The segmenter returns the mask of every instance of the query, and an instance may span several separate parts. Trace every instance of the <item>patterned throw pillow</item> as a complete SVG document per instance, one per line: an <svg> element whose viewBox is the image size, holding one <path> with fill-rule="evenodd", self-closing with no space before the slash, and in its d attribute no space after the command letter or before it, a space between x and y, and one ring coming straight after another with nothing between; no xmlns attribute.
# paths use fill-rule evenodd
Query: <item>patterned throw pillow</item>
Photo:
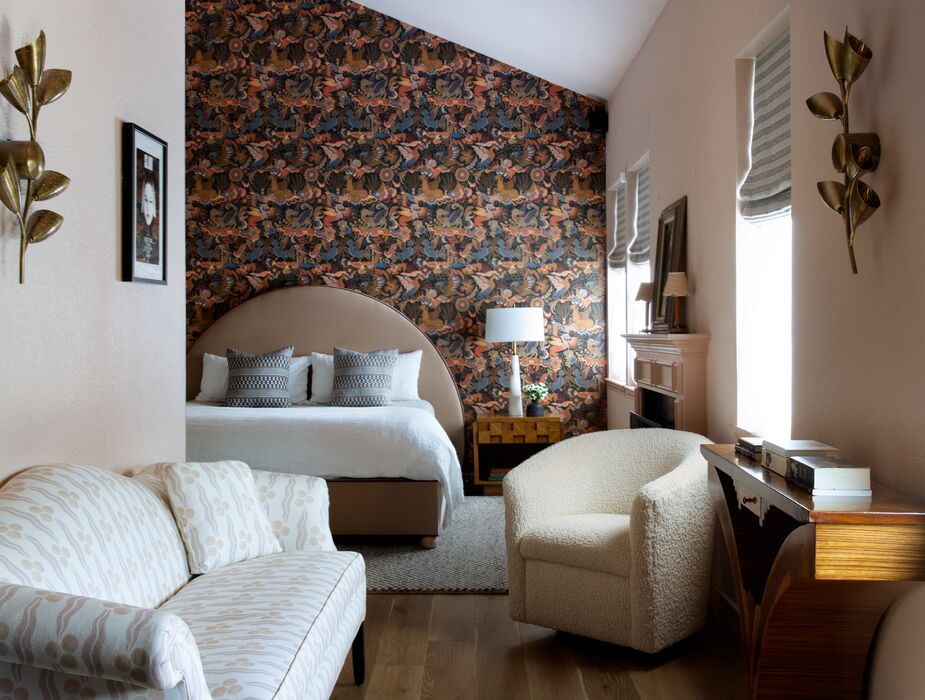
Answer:
<svg viewBox="0 0 925 700"><path fill-rule="evenodd" d="M386 406L391 405L392 379L398 353L397 349L381 350L365 354L339 348L334 348L334 377L330 405L344 407L363 407Z"/></svg>
<svg viewBox="0 0 925 700"><path fill-rule="evenodd" d="M237 562L282 551L259 499L257 489L249 467L242 462L226 461L210 463L171 463L163 469L162 476L177 525L186 547L190 573L203 574Z"/></svg>
<svg viewBox="0 0 925 700"><path fill-rule="evenodd" d="M266 354L257 356L230 348L226 352L228 363L228 388L224 405L232 407L291 407L289 388L289 367L294 347L290 346Z"/></svg>

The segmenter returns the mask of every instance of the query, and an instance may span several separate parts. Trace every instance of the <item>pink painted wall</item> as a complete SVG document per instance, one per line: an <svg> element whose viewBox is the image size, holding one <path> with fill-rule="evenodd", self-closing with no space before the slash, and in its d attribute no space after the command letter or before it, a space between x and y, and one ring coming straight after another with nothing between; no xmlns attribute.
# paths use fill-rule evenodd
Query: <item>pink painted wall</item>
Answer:
<svg viewBox="0 0 925 700"><path fill-rule="evenodd" d="M184 7L180 0L63 3L51 0L6 3L0 17L0 65L9 70L15 49L32 40L44 28L48 42L46 67L70 68L75 76L67 95L42 111L38 134L49 167L72 177L70 189L47 206L65 216L63 228L50 239L28 249L25 286L17 284L18 226L5 208L0 215L0 479L31 464L54 461L79 462L120 470L153 461L185 457L184 394L185 387L184 250ZM170 143L168 282L167 287L120 282L121 183L121 121L135 121ZM26 138L24 119L3 101L0 107L0 138Z"/></svg>
<svg viewBox="0 0 925 700"><path fill-rule="evenodd" d="M925 131L920 127L925 101L921 75L920 30L925 24L925 4L894 0L868 4L860 0L816 0L791 5L794 268L794 437L813 437L836 445L852 456L871 464L877 479L925 497L925 366L920 359L925 332L916 314L925 301L925 277L918 272L925 262L920 174L912 170L925 154ZM722 442L733 439L736 416L735 334L735 178L736 174L735 59L787 5L779 0L670 0L641 51L609 101L608 185L648 149L652 171L653 217L680 196L688 195L688 267L694 294L689 304L691 328L711 335L708 374L709 437ZM879 131L885 151L880 170L867 178L885 204L858 233L857 251L860 275L851 276L840 219L826 209L816 193L815 181L835 177L828 156L836 126L813 118L802 102L814 92L836 90L822 50L822 30L840 34L846 26L873 46L874 60L856 87L851 107L854 129Z"/></svg>

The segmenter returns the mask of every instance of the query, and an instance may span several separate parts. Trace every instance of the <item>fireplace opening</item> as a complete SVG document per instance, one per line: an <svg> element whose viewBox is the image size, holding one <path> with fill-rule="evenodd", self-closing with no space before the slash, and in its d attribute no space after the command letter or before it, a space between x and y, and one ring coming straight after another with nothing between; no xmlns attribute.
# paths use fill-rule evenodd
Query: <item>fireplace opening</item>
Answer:
<svg viewBox="0 0 925 700"><path fill-rule="evenodd" d="M636 391L639 397L638 405L640 412L631 412L630 421L630 427L658 427L674 429L675 425L675 399L668 395L637 386Z"/></svg>

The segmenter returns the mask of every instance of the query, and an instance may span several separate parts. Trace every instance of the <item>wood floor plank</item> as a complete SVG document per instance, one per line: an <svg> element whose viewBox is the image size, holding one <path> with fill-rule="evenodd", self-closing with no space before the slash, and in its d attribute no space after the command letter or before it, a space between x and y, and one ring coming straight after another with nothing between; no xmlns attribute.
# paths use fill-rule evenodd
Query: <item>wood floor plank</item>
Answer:
<svg viewBox="0 0 925 700"><path fill-rule="evenodd" d="M730 631L714 622L702 633L672 649L655 656L510 620L506 596L380 595L368 596L366 628L367 682L361 689L354 686L349 656L332 697L336 700L401 700L405 698L433 700L544 700L548 698L652 700L745 699L744 667L735 630Z"/></svg>
<svg viewBox="0 0 925 700"><path fill-rule="evenodd" d="M519 627L530 696L531 700L581 700L587 698L575 658L570 650L558 640L556 632L550 629L520 622Z"/></svg>
<svg viewBox="0 0 925 700"><path fill-rule="evenodd" d="M392 595L369 595L367 599L367 606L365 624L366 675L368 680L377 661L379 648L394 599ZM358 687L354 685L352 660L349 654L347 659L342 669L332 695L332 700L361 700L367 697L366 690L368 683Z"/></svg>
<svg viewBox="0 0 925 700"><path fill-rule="evenodd" d="M508 600L507 595L480 595L476 597L476 623L491 623L502 622L510 619Z"/></svg>
<svg viewBox="0 0 925 700"><path fill-rule="evenodd" d="M408 666L419 666L423 668L426 659L428 635L434 599L433 595L399 595L394 598L380 645L377 665Z"/></svg>
<svg viewBox="0 0 925 700"><path fill-rule="evenodd" d="M476 689L472 681L476 676L476 646L473 626L473 640L441 640L429 642L421 693L421 700L477 700Z"/></svg>
<svg viewBox="0 0 925 700"><path fill-rule="evenodd" d="M495 623L485 622L476 624L476 679L477 697L481 700L529 700L529 694L526 671L519 632L516 623L506 619Z"/></svg>
<svg viewBox="0 0 925 700"><path fill-rule="evenodd" d="M642 700L627 669L619 668L602 668L598 666L592 667L579 667L579 674L581 678L583 689L588 700L610 700L614 699L627 700Z"/></svg>
<svg viewBox="0 0 925 700"><path fill-rule="evenodd" d="M438 595L434 597L433 609L428 637L429 642L440 641L475 641L476 603L476 595Z"/></svg>
<svg viewBox="0 0 925 700"><path fill-rule="evenodd" d="M371 700L419 700L421 696L421 690L424 672L424 665L378 665L369 679L365 697Z"/></svg>
<svg viewBox="0 0 925 700"><path fill-rule="evenodd" d="M718 697L730 700L744 700L747 694L744 673L739 676L734 667L724 660L738 651L722 640L714 638L713 632L701 633L649 660L639 659L629 673L641 697L647 700L672 700L681 696L693 700L713 700Z"/></svg>

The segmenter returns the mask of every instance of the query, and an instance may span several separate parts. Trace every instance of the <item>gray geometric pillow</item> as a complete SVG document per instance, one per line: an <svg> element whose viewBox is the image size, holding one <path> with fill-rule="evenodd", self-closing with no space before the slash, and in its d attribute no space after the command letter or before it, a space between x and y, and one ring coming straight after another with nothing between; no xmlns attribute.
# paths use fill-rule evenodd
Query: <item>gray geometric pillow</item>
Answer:
<svg viewBox="0 0 925 700"><path fill-rule="evenodd" d="M392 377L398 354L398 349L380 350L369 353L361 353L339 348L334 348L334 376L330 405L344 407L391 406Z"/></svg>
<svg viewBox="0 0 925 700"><path fill-rule="evenodd" d="M225 352L228 363L228 385L225 402L225 406L234 407L291 407L289 388L289 366L294 347L290 346L266 354L257 356L230 348Z"/></svg>

